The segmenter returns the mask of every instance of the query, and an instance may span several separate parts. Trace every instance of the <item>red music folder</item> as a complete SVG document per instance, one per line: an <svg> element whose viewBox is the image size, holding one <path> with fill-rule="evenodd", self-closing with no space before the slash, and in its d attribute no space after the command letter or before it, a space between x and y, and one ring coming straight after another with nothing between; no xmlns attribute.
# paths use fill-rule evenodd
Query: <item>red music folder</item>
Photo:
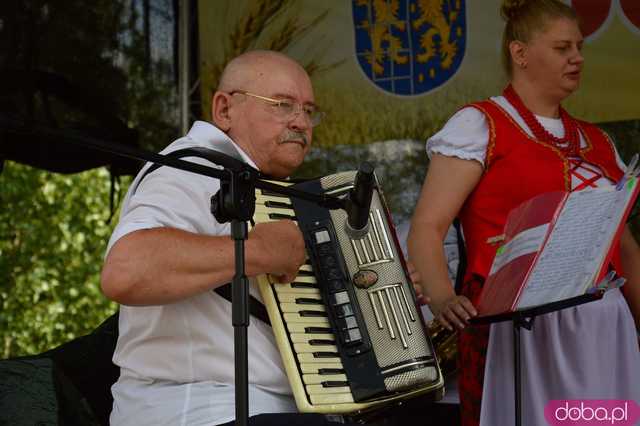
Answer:
<svg viewBox="0 0 640 426"><path fill-rule="evenodd" d="M529 308L563 300L583 294L602 279L605 274L615 247L618 242L626 221L640 190L637 177L631 177L618 189L614 187L602 187L573 192L552 192L539 195L521 204L509 213L499 247L483 289L477 308L480 316L494 315Z"/></svg>

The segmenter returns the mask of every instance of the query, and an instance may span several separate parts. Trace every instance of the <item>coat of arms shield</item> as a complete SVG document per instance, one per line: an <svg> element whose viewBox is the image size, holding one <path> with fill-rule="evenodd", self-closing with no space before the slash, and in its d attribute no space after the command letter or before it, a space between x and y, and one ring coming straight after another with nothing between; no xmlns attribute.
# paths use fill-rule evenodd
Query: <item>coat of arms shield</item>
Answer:
<svg viewBox="0 0 640 426"><path fill-rule="evenodd" d="M417 95L426 93L440 86L450 79L458 70L465 52L466 40L466 25L465 0L352 0L353 21L354 25L356 54L358 61L365 75L378 87L388 92L399 95Z"/></svg>

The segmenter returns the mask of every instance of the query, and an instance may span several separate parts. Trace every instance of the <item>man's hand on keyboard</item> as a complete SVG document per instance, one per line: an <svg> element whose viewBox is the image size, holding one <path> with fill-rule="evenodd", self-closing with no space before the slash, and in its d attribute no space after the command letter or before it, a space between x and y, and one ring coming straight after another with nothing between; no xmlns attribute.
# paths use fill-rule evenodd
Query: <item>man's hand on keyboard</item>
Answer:
<svg viewBox="0 0 640 426"><path fill-rule="evenodd" d="M268 273L274 277L278 282L291 282L296 276L300 267L305 262L305 248L303 236L297 225L292 220L282 220L274 222L256 224L250 233L249 240L258 246L261 267L259 273Z"/></svg>

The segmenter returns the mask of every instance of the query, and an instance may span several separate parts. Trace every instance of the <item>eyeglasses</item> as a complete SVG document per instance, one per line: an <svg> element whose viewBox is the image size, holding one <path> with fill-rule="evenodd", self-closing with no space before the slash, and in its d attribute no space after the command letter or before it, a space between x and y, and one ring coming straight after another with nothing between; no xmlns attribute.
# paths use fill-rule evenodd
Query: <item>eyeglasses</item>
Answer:
<svg viewBox="0 0 640 426"><path fill-rule="evenodd" d="M285 121L293 120L298 114L303 113L306 120L314 127L320 124L325 114L324 112L319 110L316 106L310 105L305 105L284 99L275 99L266 97L241 90L236 90L229 93L231 95L240 94L261 100L269 104L272 108L274 115Z"/></svg>

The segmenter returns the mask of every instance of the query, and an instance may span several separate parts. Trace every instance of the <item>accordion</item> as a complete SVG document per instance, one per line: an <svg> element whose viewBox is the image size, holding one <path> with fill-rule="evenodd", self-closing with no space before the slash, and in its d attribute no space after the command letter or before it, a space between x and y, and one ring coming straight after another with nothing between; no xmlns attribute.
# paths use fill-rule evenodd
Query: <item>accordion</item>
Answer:
<svg viewBox="0 0 640 426"><path fill-rule="evenodd" d="M346 211L328 210L307 201L294 199L257 189L254 221L258 223L284 219L296 221L304 236L308 262L301 266L295 281L285 284L272 282L268 275L258 276L258 285L272 325L276 340L299 411L332 414L353 414L374 409L415 396L427 394L438 400L443 394L443 379L432 344L424 328L421 313L415 302L415 295L377 179L370 210L368 232L360 239L351 239L344 229ZM308 192L345 197L353 186L356 172L345 172L295 184L293 188Z"/></svg>

